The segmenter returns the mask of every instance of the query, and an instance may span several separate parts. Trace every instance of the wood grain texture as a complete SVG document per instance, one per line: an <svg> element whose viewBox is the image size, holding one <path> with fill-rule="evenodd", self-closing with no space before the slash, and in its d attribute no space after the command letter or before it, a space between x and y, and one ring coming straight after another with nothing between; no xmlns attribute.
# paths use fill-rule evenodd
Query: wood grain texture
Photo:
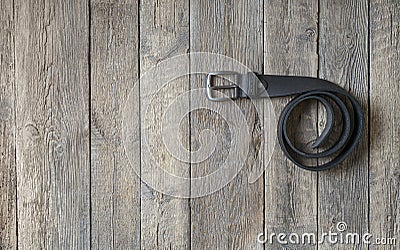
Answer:
<svg viewBox="0 0 400 250"><path fill-rule="evenodd" d="M264 70L266 74L316 76L318 64L317 45L318 2L314 0L290 1L283 1L267 0L264 5L265 32L264 47ZM273 157L266 171L265 178L265 204L266 208L265 217L266 223L265 228L267 233L313 233L317 236L317 174L312 172L302 170L296 166L285 157L277 142ZM316 102L304 103L292 116L294 120L289 123L294 125L288 129L295 143L296 147L304 149L314 141L317 135L317 106ZM273 100L278 118L284 107L292 97ZM272 247L276 249L282 247L275 239L275 244L267 243L266 248ZM307 250L314 246L306 245ZM307 164L316 164L316 162L307 162ZM302 247L297 245L292 247Z"/></svg>
<svg viewBox="0 0 400 250"><path fill-rule="evenodd" d="M14 8L13 1L1 1L0 4L0 92L0 249L15 249L17 246L17 237L16 182L15 135L15 87L14 72L15 64L14 51L15 29Z"/></svg>
<svg viewBox="0 0 400 250"><path fill-rule="evenodd" d="M91 0L91 55L90 59L91 67L91 181L92 227L91 246L96 249L107 248L139 249L140 245L140 181L138 176L134 173L132 164L140 164L140 162L129 162L125 154L122 139L121 113L128 95L138 78L138 47L139 43L138 32L138 5L136 1L111 1ZM135 154L139 159L139 151Z"/></svg>
<svg viewBox="0 0 400 250"><path fill-rule="evenodd" d="M345 222L348 227L347 232L357 232L362 233L368 231L368 136L368 37L368 1L339 1L321 0L320 5L319 56L320 54L319 77L333 82L343 87L356 97L363 108L365 115L365 124L364 133L359 145L348 159L339 166L331 170L319 173L318 201L319 232L336 231L337 222ZM321 249L365 249L366 245L345 245L341 244L333 246L326 244L321 246Z"/></svg>
<svg viewBox="0 0 400 250"><path fill-rule="evenodd" d="M257 241L257 235L263 231L264 204L263 197L263 178L259 178L255 183L249 184L248 177L255 164L263 164L263 158L256 162L261 145L262 138L260 118L263 114L259 114L251 103L245 100L237 102L247 124L247 129L252 137L250 145L244 144L239 150L249 149L248 157L243 168L236 177L226 186L220 190L207 196L191 200L191 249L258 249L263 247ZM191 1L190 5L191 35L190 47L192 52L216 52L233 58L255 71L262 72L263 51L262 1L254 0L241 0L239 1ZM213 131L216 143L214 152L205 162L191 165L192 177L205 176L223 165L231 148L232 139L229 124L223 117L212 111L202 109L191 112L191 152L198 150L202 143L210 143L200 139L201 133L208 128ZM204 75L191 78L191 89L204 88ZM229 113L234 107L232 103L220 103L221 113ZM193 95L191 102L196 102L195 98L203 98Z"/></svg>
<svg viewBox="0 0 400 250"><path fill-rule="evenodd" d="M159 82L157 86L145 81L140 80L141 124L141 173L147 175L156 175L163 169L174 175L189 178L190 165L175 158L165 145L164 138L172 136L182 138L181 143L186 149L183 153L189 157L189 121L188 117L177 117L180 122L180 131L163 132L163 116L176 97L188 91L189 87L188 77L181 77L168 83L163 87L164 82ZM145 75L152 67L157 67L159 62L174 56L187 53L189 46L189 1L181 0L166 1L153 0L140 2L140 74ZM160 193L157 187L151 187L142 181L141 190L141 249L188 249L190 244L190 235L189 200L187 199L173 197ZM178 187L180 193L190 194L190 181ZM171 68L166 69L161 67L160 71L167 70L169 75L180 76L176 67L169 65ZM189 110L189 97L178 106L183 110ZM168 112L168 119L173 119L180 112ZM144 130L152 136L146 139L144 134ZM147 95L141 93L154 93L154 95ZM174 183L163 183L169 186ZM182 65L184 69L190 65ZM165 133L172 133L175 135L169 135Z"/></svg>
<svg viewBox="0 0 400 250"><path fill-rule="evenodd" d="M274 244L261 244L256 241L259 233L313 233L318 236L323 232L336 231L337 222L344 221L348 226L346 232L373 234L372 242L378 237L396 239L396 245L375 245L368 249L398 249L400 242L400 130L398 124L400 117L400 3L396 0L232 0L210 1L166 0L135 1L131 0L1 0L0 5L0 249L249 249L366 249L367 245L280 245L275 238ZM332 170L316 173L300 170L284 156L277 142L271 162L267 165L274 143L265 135L265 131L277 131L266 115L266 103L251 104L249 100L238 100L234 103L218 103L221 112L231 114L236 103L243 113L251 138L250 146L241 145L238 150L250 150L244 168L233 181L219 191L204 197L189 199L174 198L161 193L139 179L133 169L140 169L142 174L152 172L154 162L175 175L192 178L206 175L223 165L232 147L232 132L228 121L216 112L198 109L183 117L178 117L178 111L188 110L204 96L189 95L169 118L181 118L178 131L170 131L187 150L179 153L192 159L196 151L209 142L205 130L213 130L216 149L208 160L198 163L185 163L176 158L165 145L162 115L178 95L204 86L204 75L177 78L153 96L139 95L152 92L154 86L136 80L163 60L189 52L214 52L233 57L255 71L267 74L315 76L335 82L357 97L364 109L366 125L360 145L346 161ZM315 102L303 103L291 118L289 132L296 146L308 148L325 125L325 110ZM129 136L134 142L131 162L127 159L123 141L122 122L124 103L133 88L134 109L130 109L134 131ZM264 176L253 183L248 182L253 169L264 165L266 169ZM274 99L277 118L291 97ZM179 193L190 194L198 187L192 182L179 186ZM168 68L168 73L177 75L180 68L194 69L194 60L186 65ZM150 135L150 142L144 139L143 134ZM254 107L262 108L259 114Z"/></svg>
<svg viewBox="0 0 400 250"><path fill-rule="evenodd" d="M398 125L400 118L400 47L400 3L396 1L371 1L370 12L370 73L371 77L370 92L371 123L370 140L371 149L370 158L370 232L377 237L393 238L397 239L397 250L400 243L400 163L400 129ZM396 249L395 246L390 245L384 246L372 246L371 249Z"/></svg>
<svg viewBox="0 0 400 250"><path fill-rule="evenodd" d="M16 115L17 142L16 146L18 209L18 247L24 249L88 248L90 243L89 178L89 115L88 48L88 1L16 0L15 5L16 31L15 48L16 60L15 69L17 110Z"/></svg>

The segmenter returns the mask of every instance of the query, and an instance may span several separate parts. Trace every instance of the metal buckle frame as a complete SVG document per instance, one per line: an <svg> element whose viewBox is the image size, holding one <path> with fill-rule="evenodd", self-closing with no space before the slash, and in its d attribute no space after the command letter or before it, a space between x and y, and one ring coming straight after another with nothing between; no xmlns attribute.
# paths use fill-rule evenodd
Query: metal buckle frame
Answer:
<svg viewBox="0 0 400 250"><path fill-rule="evenodd" d="M206 80L207 87L206 85L207 91L207 98L212 101L220 102L225 101L232 99L232 100L237 99L240 97L240 87L235 83L231 85L219 86L214 86L212 83L212 79L217 76L230 75L235 75L236 77L235 81L238 82L239 78L241 75L240 73L233 71L214 71L216 72L211 72L207 74L207 82ZM221 90L222 89L234 89L234 91L233 96L229 97L214 97L213 92L217 90Z"/></svg>

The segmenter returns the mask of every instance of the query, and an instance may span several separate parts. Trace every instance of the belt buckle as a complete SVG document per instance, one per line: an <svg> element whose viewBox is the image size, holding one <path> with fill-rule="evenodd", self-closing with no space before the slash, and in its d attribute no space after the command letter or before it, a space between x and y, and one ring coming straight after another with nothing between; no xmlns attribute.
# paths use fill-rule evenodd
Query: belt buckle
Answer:
<svg viewBox="0 0 400 250"><path fill-rule="evenodd" d="M238 99L240 96L240 90L239 86L235 83L234 83L230 85L223 85L217 86L213 85L213 83L212 79L216 77L216 76L231 75L235 75L236 77L235 81L237 82L240 79L238 79L241 75L240 73L233 71L214 71L216 72L211 72L207 74L206 81L207 94L207 98L212 101L220 102L230 100ZM215 97L212 92L219 90L223 90L221 89L234 89L233 95L228 97Z"/></svg>

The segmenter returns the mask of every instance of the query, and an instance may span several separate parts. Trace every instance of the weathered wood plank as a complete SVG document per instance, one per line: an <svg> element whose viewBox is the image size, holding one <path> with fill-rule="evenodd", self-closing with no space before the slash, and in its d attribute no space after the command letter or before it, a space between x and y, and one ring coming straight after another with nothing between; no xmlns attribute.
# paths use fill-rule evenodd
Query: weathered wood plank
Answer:
<svg viewBox="0 0 400 250"><path fill-rule="evenodd" d="M352 1L320 0L320 32L319 45L320 64L319 77L335 82L346 89L359 100L365 113L365 128L363 137L354 153L342 164L336 168L319 173L318 197L319 232L336 231L337 222L345 222L348 226L347 232L363 233L368 231L368 110L368 12L368 1ZM364 245L350 245L336 244L335 249L365 249ZM321 249L332 249L332 245L324 244Z"/></svg>
<svg viewBox="0 0 400 250"><path fill-rule="evenodd" d="M242 144L238 150L246 150L249 146L249 155L241 172L224 188L207 196L191 200L191 229L191 249L250 249L263 248L257 241L257 235L263 231L264 205L263 193L264 187L263 178L259 178L255 183L250 184L248 178L254 164L263 164L263 158L256 162L260 148L260 141L262 141L261 124L259 120L264 115L257 113L255 107L248 101L244 100L237 102L247 124L247 128L252 138L251 145ZM242 0L238 1L191 1L190 5L191 35L191 42L190 47L192 52L202 51L219 53L233 58L243 63L255 71L262 72L263 54L262 55L263 45L262 1L256 0ZM205 161L191 166L191 174L192 178L204 176L221 167L227 159L232 142L230 126L223 117L211 111L205 110L197 110L191 113L191 152L198 150L201 145L210 143L200 138L201 133L207 129L211 129L215 135L216 148L212 155ZM204 88L204 74L200 77L191 77L191 89ZM220 111L227 114L235 108L234 104L219 103ZM195 102L197 98L204 98L204 96L193 95L191 103ZM241 119L239 116L233 119Z"/></svg>
<svg viewBox="0 0 400 250"><path fill-rule="evenodd" d="M125 154L122 142L121 110L129 93L138 77L138 3L132 0L120 1L113 1L91 0L91 9L91 96L91 175L92 229L91 246L96 249L110 248L136 249L140 248L140 179L134 173L132 164L141 164L138 162L129 162ZM139 158L139 151L136 156Z"/></svg>
<svg viewBox="0 0 400 250"><path fill-rule="evenodd" d="M88 66L88 2L79 0L65 1L57 1L15 0L16 24L15 49L16 57L15 72L17 100L16 116L17 142L16 146L18 209L18 247L24 249L88 248L90 243L89 184L89 116L88 99L89 95Z"/></svg>
<svg viewBox="0 0 400 250"><path fill-rule="evenodd" d="M140 74L143 75L162 60L178 55L185 54L189 48L189 1L183 0L166 1L153 0L140 2ZM180 77L161 89L155 89L154 84L140 80L140 93L148 93L157 92L150 96L144 94L140 96L141 106L141 173L148 175L157 174L162 170L156 168L155 172L152 171L157 165L174 175L189 178L190 163L182 162L174 157L168 150L163 139L169 137L161 128L164 126L162 116L177 96L189 90L188 77ZM188 249L190 244L190 236L189 203L188 199L176 198L163 194L142 182L141 189L141 248L146 249ZM180 131L169 131L175 134L171 137L181 136L184 147L189 148L189 117L181 117ZM189 195L190 189L190 181L177 188ZM178 107L184 110L188 110L189 104L189 98ZM168 114L170 120L179 112ZM168 75L177 70L171 67L168 71ZM146 142L144 131L151 136ZM163 183L172 186L175 183ZM162 68L159 72L167 69ZM175 74L178 77L178 70Z"/></svg>
<svg viewBox="0 0 400 250"><path fill-rule="evenodd" d="M283 1L267 0L264 5L265 32L264 49L264 72L270 74L316 76L318 64L317 45L318 1L314 0L290 1ZM267 233L296 233L300 235L304 233L312 233L317 234L317 174L300 169L284 156L277 142L274 154L269 165L266 170L265 179L266 185L265 189L266 223L265 228ZM289 122L294 126L289 129L297 147L304 149L309 147L316 137L317 106L316 102L304 103L293 116L293 121ZM283 108L292 97L273 100L278 118ZM274 248L283 247L275 240L272 245L267 243L266 248ZM311 249L312 245L306 244L304 248ZM316 162L307 162L307 164L316 164ZM295 245L292 247L301 247Z"/></svg>
<svg viewBox="0 0 400 250"><path fill-rule="evenodd" d="M14 20L14 6L13 1L0 1L0 94L0 249L15 249L17 246L17 234L16 217L17 213L16 206L16 194L15 151L15 93L14 66L15 62L14 55L14 41L15 37Z"/></svg>
<svg viewBox="0 0 400 250"><path fill-rule="evenodd" d="M370 141L371 148L370 155L370 231L375 237L396 238L397 249L400 243L400 154L400 128L398 124L400 119L400 70L400 3L396 1L371 1L370 12L370 101L371 122ZM372 249L396 249L393 245L371 246Z"/></svg>

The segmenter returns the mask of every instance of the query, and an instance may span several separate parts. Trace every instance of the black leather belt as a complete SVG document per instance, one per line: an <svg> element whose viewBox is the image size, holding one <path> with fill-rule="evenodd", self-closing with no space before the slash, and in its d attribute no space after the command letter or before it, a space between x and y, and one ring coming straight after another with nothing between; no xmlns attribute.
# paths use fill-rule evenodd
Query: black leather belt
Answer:
<svg viewBox="0 0 400 250"><path fill-rule="evenodd" d="M364 124L364 116L361 106L357 100L345 90L331 82L324 80L310 77L288 76L262 75L250 72L246 74L240 74L236 72L227 71L211 72L207 76L207 97L212 101L225 101L229 99L252 98L250 99L279 97L286 96L297 95L283 110L279 119L278 126L278 137L279 143L285 155L298 166L304 169L313 171L317 171L329 169L339 164L349 156L360 140L362 135ZM326 110L327 116L327 121L324 130L312 145L312 149L317 149L326 141L333 130L335 112L332 104L336 105L342 117L343 124L340 135L334 144L327 149L317 153L309 153L295 147L288 137L287 126L289 116L296 106L302 102L311 99L321 102ZM217 86L212 83L215 76L230 75L235 77L234 84L226 86ZM326 162L317 166L312 166L306 165L298 159L304 158L325 159ZM216 97L214 92L223 89L233 89L233 94L228 97Z"/></svg>

